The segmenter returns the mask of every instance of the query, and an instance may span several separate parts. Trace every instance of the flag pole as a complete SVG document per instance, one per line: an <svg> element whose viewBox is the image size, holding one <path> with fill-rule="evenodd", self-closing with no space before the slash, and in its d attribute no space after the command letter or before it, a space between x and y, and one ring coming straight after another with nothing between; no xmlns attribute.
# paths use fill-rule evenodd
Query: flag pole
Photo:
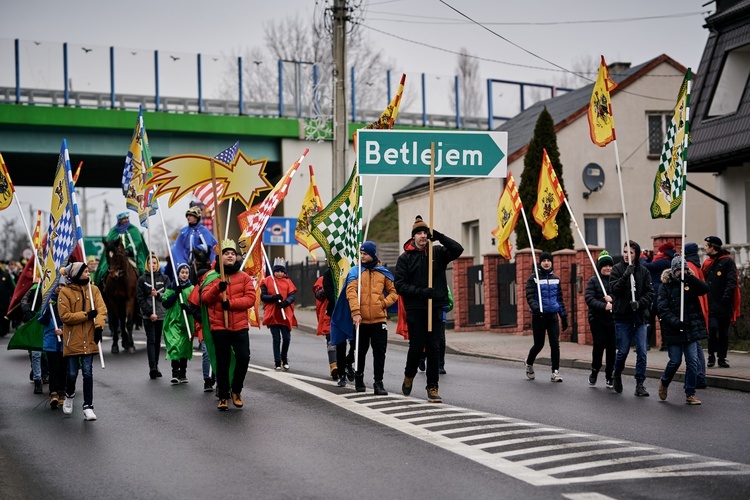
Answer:
<svg viewBox="0 0 750 500"><path fill-rule="evenodd" d="M604 286L602 281L597 267L594 261L590 251L587 243L582 233L572 210L569 204L567 197L564 197L564 203L568 210L584 248L593 267L598 281L603 293L606 297L608 294Z"/></svg>
<svg viewBox="0 0 750 500"><path fill-rule="evenodd" d="M521 210L521 215L522 215L529 239L533 262L533 267L536 280L539 303L540 312L543 312L543 306L541 296L541 289L539 281L539 277L537 263L535 251L531 234L524 208L522 205Z"/></svg>
<svg viewBox="0 0 750 500"><path fill-rule="evenodd" d="M619 151L616 136L613 141L616 161L616 168L618 175L619 190L620 192L623 217L626 240L625 246L627 249L629 265L633 265L634 266L632 250L630 246L630 241L625 202L620 160L619 155ZM635 278L631 273L630 278L631 300L631 307L635 312L638 307L635 297ZM615 133L613 128L613 137Z"/></svg>
<svg viewBox="0 0 750 500"><path fill-rule="evenodd" d="M435 142L433 141L430 146L431 154L430 160L429 205L429 230L430 238L428 238L428 288L432 289L433 283L433 245L432 238L434 210L434 191L435 151ZM432 322L433 302L432 298L428 298L427 323L427 331L431 333L433 327Z"/></svg>
<svg viewBox="0 0 750 500"><path fill-rule="evenodd" d="M210 166L212 181L212 185L214 205L217 209L215 213L214 230L216 238L218 239L220 235L220 230L219 225L220 218L218 214L218 197L216 185L216 178L214 158L211 157L210 162ZM219 243L219 254L218 259L220 271L220 281L225 282L226 280L224 272L224 266L222 257L221 240ZM223 312L225 328L228 328L228 311L224 310ZM222 302L226 301L226 290L221 293Z"/></svg>
<svg viewBox="0 0 750 500"><path fill-rule="evenodd" d="M174 260L170 244L162 211L161 210L159 199L156 199L157 207L157 212L159 213L165 240L167 244L167 250L171 269L176 281L177 277L176 266ZM183 316L187 329L188 337L191 337L191 330L189 320L186 311L182 310ZM183 298L181 293L178 293L178 299L181 306L184 303Z"/></svg>
<svg viewBox="0 0 750 500"><path fill-rule="evenodd" d="M148 214L149 208L146 213L147 231L147 242L150 253L147 257L148 261L147 265L150 272L152 291L155 291L154 272L151 263L152 259L154 256L153 252L150 249L152 248L151 244L150 229L150 225L148 222ZM155 296L151 293L152 314L156 314L155 305Z"/></svg>
<svg viewBox="0 0 750 500"><path fill-rule="evenodd" d="M229 222L231 215L232 208L233 202L233 198L229 198L228 204L227 215L226 219L227 219L224 232L224 239L228 239L229 226ZM216 216L218 219L218 206L216 206Z"/></svg>
<svg viewBox="0 0 750 500"><path fill-rule="evenodd" d="M279 290L277 284L270 261L270 260L263 249L262 253L266 264L270 270L270 274L272 281L274 285L275 293L279 295ZM283 307L281 311L283 319L286 320L287 318ZM277 301L280 303L282 300Z"/></svg>
<svg viewBox="0 0 750 500"><path fill-rule="evenodd" d="M34 267L35 271L41 279L42 275L40 266L36 257L36 249L25 217L17 193L14 188L13 193L13 198L17 205L25 231L30 243L32 248L35 252ZM9 174L5 174L8 176L10 182Z"/></svg>
<svg viewBox="0 0 750 500"><path fill-rule="evenodd" d="M686 204L687 184L686 180L687 172L687 153L689 141L689 132L690 98L690 94L692 79L687 79L686 90L685 127L683 140L682 159L683 164L682 173L682 212L681 247L682 251L681 268L681 273L680 279L683 283L685 279L685 245L686 223ZM680 321L684 321L684 295L685 285L680 287L681 294L680 299ZM687 72L690 73L690 68Z"/></svg>
<svg viewBox="0 0 750 500"><path fill-rule="evenodd" d="M355 333L355 345L354 349L355 357L355 378L357 373L359 373L359 358L358 354L360 347L360 324L357 323ZM358 273L357 302L361 307L361 278L362 274L361 263L361 257L359 253L359 248L365 239L363 237L362 241L358 242L357 250L358 260ZM362 180L360 176L359 181L360 200L358 204L361 210ZM360 223L359 234L362 235L362 222L360 217L359 225ZM358 164L355 164L355 168L359 171ZM369 218L368 220L368 230L369 228ZM376 178L376 185L377 183L377 176Z"/></svg>
<svg viewBox="0 0 750 500"><path fill-rule="evenodd" d="M372 208L374 205L374 201L377 190L378 182L380 176L375 176L375 181L371 198L371 202L369 207L366 228L364 234L363 241L367 241L367 238L369 230L369 225L371 221L372 217Z"/></svg>

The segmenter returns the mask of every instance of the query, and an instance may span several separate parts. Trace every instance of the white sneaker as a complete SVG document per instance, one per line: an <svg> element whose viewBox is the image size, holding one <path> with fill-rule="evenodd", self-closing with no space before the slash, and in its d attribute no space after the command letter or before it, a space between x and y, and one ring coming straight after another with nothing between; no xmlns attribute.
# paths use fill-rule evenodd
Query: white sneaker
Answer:
<svg viewBox="0 0 750 500"><path fill-rule="evenodd" d="M84 408L83 413L84 420L88 421L92 421L97 419L97 418L92 408L88 407L90 408Z"/></svg>
<svg viewBox="0 0 750 500"><path fill-rule="evenodd" d="M560 371L556 370L552 372L551 377L551 382L563 382L563 379L560 377L559 372Z"/></svg>
<svg viewBox="0 0 750 500"><path fill-rule="evenodd" d="M526 375L528 379L533 380L535 379L535 375L534 370L532 365L529 365L524 362L525 367Z"/></svg>
<svg viewBox="0 0 750 500"><path fill-rule="evenodd" d="M63 404L63 413L67 415L68 415L72 414L73 410L73 402L74 396L67 396Z"/></svg>

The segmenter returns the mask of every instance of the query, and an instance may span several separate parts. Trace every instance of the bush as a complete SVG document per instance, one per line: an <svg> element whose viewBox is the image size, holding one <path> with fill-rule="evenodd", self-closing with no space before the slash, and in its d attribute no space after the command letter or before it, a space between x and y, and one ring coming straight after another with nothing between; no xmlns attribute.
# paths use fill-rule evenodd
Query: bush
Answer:
<svg viewBox="0 0 750 500"><path fill-rule="evenodd" d="M750 351L750 318L747 313L750 309L750 270L746 269L740 270L740 280L739 280L741 296L740 316L735 323L732 323L730 327L730 337L729 348L733 350Z"/></svg>

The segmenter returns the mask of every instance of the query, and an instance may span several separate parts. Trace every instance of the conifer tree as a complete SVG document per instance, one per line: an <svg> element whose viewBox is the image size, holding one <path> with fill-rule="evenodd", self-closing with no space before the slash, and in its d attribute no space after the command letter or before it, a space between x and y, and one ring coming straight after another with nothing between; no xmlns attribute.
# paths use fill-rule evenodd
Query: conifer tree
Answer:
<svg viewBox="0 0 750 500"><path fill-rule="evenodd" d="M558 225L558 237L547 241L542 235L541 228L533 219L532 210L537 201L539 177L542 163L543 149L546 149L562 189L567 197L564 185L563 168L560 159L553 119L545 107L540 114L536 123L534 133L524 159L524 168L520 178L519 189L519 194L525 210L534 244L535 249L551 252L562 249L572 249L574 243L572 234L570 214L565 206L561 207L556 217L556 221ZM515 229L516 235L516 245L518 249L529 248L529 240L522 218L519 218Z"/></svg>

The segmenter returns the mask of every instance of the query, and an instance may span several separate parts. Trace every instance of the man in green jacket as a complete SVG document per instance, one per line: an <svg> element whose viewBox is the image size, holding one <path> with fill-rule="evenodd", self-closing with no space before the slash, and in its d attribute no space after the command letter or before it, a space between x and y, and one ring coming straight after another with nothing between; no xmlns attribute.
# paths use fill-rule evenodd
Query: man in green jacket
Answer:
<svg viewBox="0 0 750 500"><path fill-rule="evenodd" d="M117 223L109 232L106 237L107 242L120 238L129 256L136 264L138 276L142 275L145 270L145 265L149 252L142 235L138 228L130 224L129 217L129 212L124 212L117 215ZM108 269L108 265L106 259L106 255L102 253L94 278L94 283L99 286Z"/></svg>

